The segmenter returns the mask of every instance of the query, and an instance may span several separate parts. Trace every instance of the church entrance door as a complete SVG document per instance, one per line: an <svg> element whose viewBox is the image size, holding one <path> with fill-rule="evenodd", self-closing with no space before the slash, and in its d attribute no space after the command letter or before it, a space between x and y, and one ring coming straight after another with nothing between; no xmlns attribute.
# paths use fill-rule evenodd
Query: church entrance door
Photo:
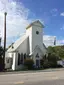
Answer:
<svg viewBox="0 0 64 85"><path fill-rule="evenodd" d="M40 65L40 60L36 60L36 67L38 67L39 69Z"/></svg>

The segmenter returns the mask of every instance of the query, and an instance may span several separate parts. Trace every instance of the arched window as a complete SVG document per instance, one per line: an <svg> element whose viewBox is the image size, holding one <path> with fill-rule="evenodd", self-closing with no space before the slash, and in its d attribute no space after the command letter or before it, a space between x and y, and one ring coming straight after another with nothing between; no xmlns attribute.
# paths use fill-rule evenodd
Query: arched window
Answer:
<svg viewBox="0 0 64 85"><path fill-rule="evenodd" d="M31 56L27 55L26 54L26 58L29 58Z"/></svg>
<svg viewBox="0 0 64 85"><path fill-rule="evenodd" d="M24 61L26 58L26 52L24 55Z"/></svg>
<svg viewBox="0 0 64 85"><path fill-rule="evenodd" d="M44 59L46 59L46 55L44 55Z"/></svg>
<svg viewBox="0 0 64 85"><path fill-rule="evenodd" d="M37 52L36 57L37 58L39 58L39 54Z"/></svg>
<svg viewBox="0 0 64 85"><path fill-rule="evenodd" d="M21 64L23 64L23 53L21 53Z"/></svg>
<svg viewBox="0 0 64 85"><path fill-rule="evenodd" d="M20 65L20 54L18 52L18 65Z"/></svg>

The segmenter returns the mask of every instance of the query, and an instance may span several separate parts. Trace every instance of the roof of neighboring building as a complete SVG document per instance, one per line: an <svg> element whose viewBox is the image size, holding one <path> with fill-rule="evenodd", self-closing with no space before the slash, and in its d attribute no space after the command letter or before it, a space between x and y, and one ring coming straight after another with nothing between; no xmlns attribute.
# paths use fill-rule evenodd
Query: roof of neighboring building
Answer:
<svg viewBox="0 0 64 85"><path fill-rule="evenodd" d="M27 30L29 28L33 25L35 25L33 24L37 22L38 23L44 28L44 25L38 20L37 20L33 22L26 27Z"/></svg>

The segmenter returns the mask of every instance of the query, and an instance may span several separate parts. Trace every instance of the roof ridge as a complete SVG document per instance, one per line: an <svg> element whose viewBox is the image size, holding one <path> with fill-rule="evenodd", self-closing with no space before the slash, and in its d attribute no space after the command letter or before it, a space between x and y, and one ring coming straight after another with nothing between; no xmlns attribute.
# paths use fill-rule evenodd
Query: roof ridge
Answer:
<svg viewBox="0 0 64 85"><path fill-rule="evenodd" d="M44 25L39 21L41 20L36 20L34 21L27 26L26 29L27 29L32 26L35 22L39 22L42 26L44 29Z"/></svg>

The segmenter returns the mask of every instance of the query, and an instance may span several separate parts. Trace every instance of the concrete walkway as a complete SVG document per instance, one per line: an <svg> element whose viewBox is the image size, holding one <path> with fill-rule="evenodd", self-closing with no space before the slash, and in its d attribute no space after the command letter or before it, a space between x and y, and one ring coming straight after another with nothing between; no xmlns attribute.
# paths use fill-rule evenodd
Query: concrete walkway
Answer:
<svg viewBox="0 0 64 85"><path fill-rule="evenodd" d="M44 72L48 72L59 71L63 71L64 69L64 68L55 68L53 69L49 68L51 69L39 70L35 70L23 71L14 71L4 72L0 72L0 75L2 75L6 74L4 75L9 74L13 74L26 73L31 73Z"/></svg>

